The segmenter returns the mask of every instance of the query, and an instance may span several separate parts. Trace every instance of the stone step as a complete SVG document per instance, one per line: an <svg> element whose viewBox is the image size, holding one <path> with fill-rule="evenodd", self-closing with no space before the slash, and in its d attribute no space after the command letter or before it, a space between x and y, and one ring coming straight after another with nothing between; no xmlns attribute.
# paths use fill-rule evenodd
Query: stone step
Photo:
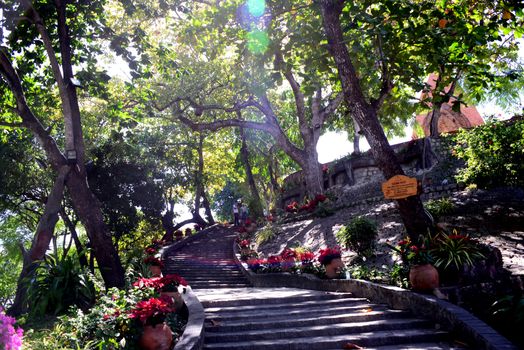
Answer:
<svg viewBox="0 0 524 350"><path fill-rule="evenodd" d="M294 303L317 300L336 299L344 299L353 296L349 293L330 293L326 292L321 294L317 293L306 295L287 296L282 298L278 297L271 297L263 298L265 297L256 298L254 294L252 298L243 299L245 298L239 298L224 300L203 300L202 304L204 308L217 307L239 306L248 305L259 305L261 304L266 305L271 304Z"/></svg>
<svg viewBox="0 0 524 350"><path fill-rule="evenodd" d="M420 328L428 328L432 325L428 320L416 319L391 319L387 320L378 320L359 322L352 322L333 324L307 326L303 327L275 328L236 332L214 332L205 333L205 344L231 342L282 339L322 336L327 337L360 333L374 332L378 331L415 329Z"/></svg>
<svg viewBox="0 0 524 350"><path fill-rule="evenodd" d="M223 332L264 329L272 328L280 328L298 327L312 325L321 325L352 322L360 322L384 319L396 319L407 318L411 316L408 312L396 310L389 310L376 310L364 313L360 312L341 313L333 314L327 312L324 314L314 314L310 316L298 315L278 320L272 318L268 319L254 319L249 321L243 320L224 320L218 321L211 317L206 318L205 328L206 332L210 332L225 331Z"/></svg>
<svg viewBox="0 0 524 350"><path fill-rule="evenodd" d="M264 303L264 304L233 306L215 306L206 308L206 313L217 312L223 313L230 312L242 312L255 310L259 311L270 312L276 309L277 312L281 312L281 309L288 309L312 307L320 306L327 307L343 304L347 304L362 303L367 304L370 302L365 298L347 297L349 298L339 298L315 300L308 300L297 302L287 299L282 299L280 303L268 304Z"/></svg>
<svg viewBox="0 0 524 350"><path fill-rule="evenodd" d="M327 308L322 306L299 309L288 309L282 308L280 311L276 310L272 312L253 310L252 311L223 313L206 313L206 317L218 321L240 320L245 319L247 323L251 319L257 318L258 319L266 319L270 318L274 320L288 319L288 318L297 316L304 317L319 315L326 315L340 313L356 312L359 313L367 313L375 305L369 304L356 304L354 305L340 305Z"/></svg>
<svg viewBox="0 0 524 350"><path fill-rule="evenodd" d="M465 348L458 345L454 345L446 342L440 342L438 343L422 343L408 344L404 344L400 347L397 345L390 346L392 345L385 346L366 348L366 350L397 350L401 349L406 350L457 350L461 349L464 350Z"/></svg>
<svg viewBox="0 0 524 350"><path fill-rule="evenodd" d="M331 336L326 337L320 336L293 338L285 338L269 340L259 340L235 342L217 343L205 343L204 349L252 350L304 350L302 349L323 350L333 348L343 349L344 345L348 343L353 343L363 347L373 347L421 342L436 342L446 340L448 335L446 332L436 331L433 329L413 329L405 330L377 331L362 333ZM404 346L397 346L397 349L404 349Z"/></svg>
<svg viewBox="0 0 524 350"><path fill-rule="evenodd" d="M194 289L203 289L224 288L243 288L250 287L250 285L248 284L236 283L238 284L222 284L216 283L210 284L202 283L199 283L195 284L190 284L193 290Z"/></svg>

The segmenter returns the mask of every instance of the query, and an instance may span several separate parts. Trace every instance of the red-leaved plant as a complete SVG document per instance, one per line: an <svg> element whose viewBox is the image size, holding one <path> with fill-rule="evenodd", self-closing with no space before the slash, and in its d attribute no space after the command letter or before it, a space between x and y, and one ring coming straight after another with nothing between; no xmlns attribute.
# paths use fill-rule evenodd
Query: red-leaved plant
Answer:
<svg viewBox="0 0 524 350"><path fill-rule="evenodd" d="M149 325L154 326L158 324L163 323L168 313L175 312L175 309L172 298L165 296L161 296L158 298L152 298L138 302L134 308L130 310L129 317L140 320L144 325Z"/></svg>
<svg viewBox="0 0 524 350"><path fill-rule="evenodd" d="M143 261L145 264L153 266L158 266L162 268L164 267L164 265L162 261L158 258L153 256L147 256Z"/></svg>
<svg viewBox="0 0 524 350"><path fill-rule="evenodd" d="M341 256L340 248L336 247L331 248L327 247L328 248L321 249L318 251L317 256L317 260L318 260L320 264L325 265L330 264L332 260L336 258L340 258Z"/></svg>

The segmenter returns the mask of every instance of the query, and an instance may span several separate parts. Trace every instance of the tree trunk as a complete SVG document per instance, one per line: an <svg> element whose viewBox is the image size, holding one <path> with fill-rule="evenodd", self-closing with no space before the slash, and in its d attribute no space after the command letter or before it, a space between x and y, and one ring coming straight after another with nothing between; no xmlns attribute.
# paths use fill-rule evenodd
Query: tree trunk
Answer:
<svg viewBox="0 0 524 350"><path fill-rule="evenodd" d="M403 175L404 173L398 161L394 152L390 146L378 119L377 111L372 105L368 104L360 87L358 78L344 40L339 17L343 6L343 1L331 0L317 0L321 7L324 28L328 39L328 48L336 63L346 102L350 109L351 114L360 126L370 146L373 156L385 178L388 179L396 175ZM423 205L418 195L397 201L400 214L408 234L413 240L417 240L420 234L424 234L430 226L430 220L424 212Z"/></svg>
<svg viewBox="0 0 524 350"><path fill-rule="evenodd" d="M241 145L240 154L241 158L246 174L247 181L249 185L250 190L252 199L251 205L252 215L255 219L263 216L263 212L259 192L256 186L255 180L252 171L251 165L249 159L249 152L246 140L245 133L243 128L239 128L239 131L241 139Z"/></svg>
<svg viewBox="0 0 524 350"><path fill-rule="evenodd" d="M306 154L302 164L300 164L303 170L304 180L306 184L306 191L305 196L312 198L316 195L324 192L323 179L323 173L320 165L318 161L318 154L316 150L316 142L312 145L308 145L306 148Z"/></svg>
<svg viewBox="0 0 524 350"><path fill-rule="evenodd" d="M64 208L62 207L60 211L60 215L62 219L68 228L73 240L74 241L80 265L85 268L88 268L87 251L85 251L83 246L77 234L75 224L71 221ZM93 272L95 271L90 271Z"/></svg>
<svg viewBox="0 0 524 350"><path fill-rule="evenodd" d="M124 275L124 271L108 230L104 223L100 203L88 186L86 176L81 174L75 169L68 178L67 184L74 208L86 230L103 279L107 288L114 287L122 288L125 284Z"/></svg>
<svg viewBox="0 0 524 350"><path fill-rule="evenodd" d="M36 266L35 262L43 259L52 239L57 221L59 212L61 208L61 203L63 196L66 178L70 170L70 166L63 166L60 170L47 200L44 212L39 221L35 235L33 239L31 247L28 253L24 255L22 271L19 276L17 284L17 288L14 301L9 311L10 314L17 316L27 311L27 306L25 302L25 298L27 290L26 278L35 270Z"/></svg>
<svg viewBox="0 0 524 350"><path fill-rule="evenodd" d="M439 136L438 124L440 119L442 103L434 103L432 111L429 126L430 137L433 138L438 138Z"/></svg>
<svg viewBox="0 0 524 350"><path fill-rule="evenodd" d="M356 119L352 118L354 127L353 144L353 153L357 155L361 153L360 148L360 137L361 129L359 125L355 120Z"/></svg>
<svg viewBox="0 0 524 350"><path fill-rule="evenodd" d="M212 213L209 200L208 201L208 197L205 191L202 194L202 204L205 210L207 224L210 225L216 224L213 216Z"/></svg>

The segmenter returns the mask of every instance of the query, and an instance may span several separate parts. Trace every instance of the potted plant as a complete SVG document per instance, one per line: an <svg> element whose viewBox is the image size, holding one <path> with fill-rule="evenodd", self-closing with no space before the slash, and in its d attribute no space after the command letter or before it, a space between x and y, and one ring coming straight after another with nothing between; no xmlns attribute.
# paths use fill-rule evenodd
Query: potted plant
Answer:
<svg viewBox="0 0 524 350"><path fill-rule="evenodd" d="M143 326L143 333L138 342L141 349L148 350L170 350L173 342L173 338L171 330L165 322L166 317L168 313L172 313L176 310L174 306L172 298L165 296L161 296L158 298L152 298L138 302L134 308L130 312L129 317L140 321Z"/></svg>
<svg viewBox="0 0 524 350"><path fill-rule="evenodd" d="M401 259L405 265L409 266L409 279L412 289L420 291L428 291L439 287L439 275L437 269L432 264L434 260L432 253L433 245L431 235L426 237L424 237L421 244L414 244L409 238L399 241L397 247L390 246L400 254Z"/></svg>
<svg viewBox="0 0 524 350"><path fill-rule="evenodd" d="M147 256L143 261L149 268L152 276L155 277L160 277L162 273L161 270L164 266L163 262L158 258L154 256Z"/></svg>
<svg viewBox="0 0 524 350"><path fill-rule="evenodd" d="M300 262L300 271L303 273L314 273L316 272L315 267L313 263L314 259L315 256L313 252L309 251L303 251L298 254L298 258Z"/></svg>
<svg viewBox="0 0 524 350"><path fill-rule="evenodd" d="M175 307L178 310L183 306L184 302L180 293L179 287L181 286L186 287L188 284L186 280L180 276L176 274L170 274L160 278L160 295L165 295L170 297L173 299Z"/></svg>
<svg viewBox="0 0 524 350"><path fill-rule="evenodd" d="M341 278L342 271L345 266L341 259L341 254L340 249L336 247L332 248L327 247L327 248L319 250L317 259L321 265L323 265L325 269L325 276L330 279L337 278Z"/></svg>
<svg viewBox="0 0 524 350"><path fill-rule="evenodd" d="M435 238L436 243L433 248L432 253L435 259L434 265L439 271L443 277L444 281L450 284L455 284L461 281L461 277L465 271L472 268L477 261L486 258L481 250L482 246L475 240L466 235L459 235L454 229L451 235L441 231Z"/></svg>
<svg viewBox="0 0 524 350"><path fill-rule="evenodd" d="M250 241L246 239L242 239L244 240L240 240L240 241L238 244L240 248L240 251L241 255L249 255L250 251Z"/></svg>

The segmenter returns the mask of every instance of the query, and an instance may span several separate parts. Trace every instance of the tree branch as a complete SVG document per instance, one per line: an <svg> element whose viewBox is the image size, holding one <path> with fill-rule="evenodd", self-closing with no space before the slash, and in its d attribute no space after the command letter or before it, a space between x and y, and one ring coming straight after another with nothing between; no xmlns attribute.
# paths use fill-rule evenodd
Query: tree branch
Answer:
<svg viewBox="0 0 524 350"><path fill-rule="evenodd" d="M56 171L62 165L66 163L66 160L64 156L60 151L54 139L50 136L36 116L31 111L27 103L20 79L6 53L4 49L0 49L0 74L4 77L14 96L17 104L16 112L22 119L22 123L31 130L44 149Z"/></svg>
<svg viewBox="0 0 524 350"><path fill-rule="evenodd" d="M14 123L2 122L0 120L0 126L7 127L15 127L13 128L19 127L23 127L25 126L23 122L18 123Z"/></svg>
<svg viewBox="0 0 524 350"><path fill-rule="evenodd" d="M343 92L339 92L333 99L328 102L328 104L324 109L320 111L320 126L322 126L327 118L329 118L336 110L340 105L344 99L344 97Z"/></svg>
<svg viewBox="0 0 524 350"><path fill-rule="evenodd" d="M299 122L301 126L307 126L305 118L306 114L305 109L304 95L300 89L300 86L296 80L290 68L289 68L284 60L283 55L279 48L275 53L275 67L283 73L286 79L289 83L292 89L294 95L297 111L297 115Z"/></svg>
<svg viewBox="0 0 524 350"><path fill-rule="evenodd" d="M380 90L377 99L371 99L371 105L377 112L382 105L384 101L390 93L393 87L393 83L392 83L390 74L383 50L382 45L382 40L379 34L377 38L378 48L380 57L380 61L382 70L382 85Z"/></svg>

